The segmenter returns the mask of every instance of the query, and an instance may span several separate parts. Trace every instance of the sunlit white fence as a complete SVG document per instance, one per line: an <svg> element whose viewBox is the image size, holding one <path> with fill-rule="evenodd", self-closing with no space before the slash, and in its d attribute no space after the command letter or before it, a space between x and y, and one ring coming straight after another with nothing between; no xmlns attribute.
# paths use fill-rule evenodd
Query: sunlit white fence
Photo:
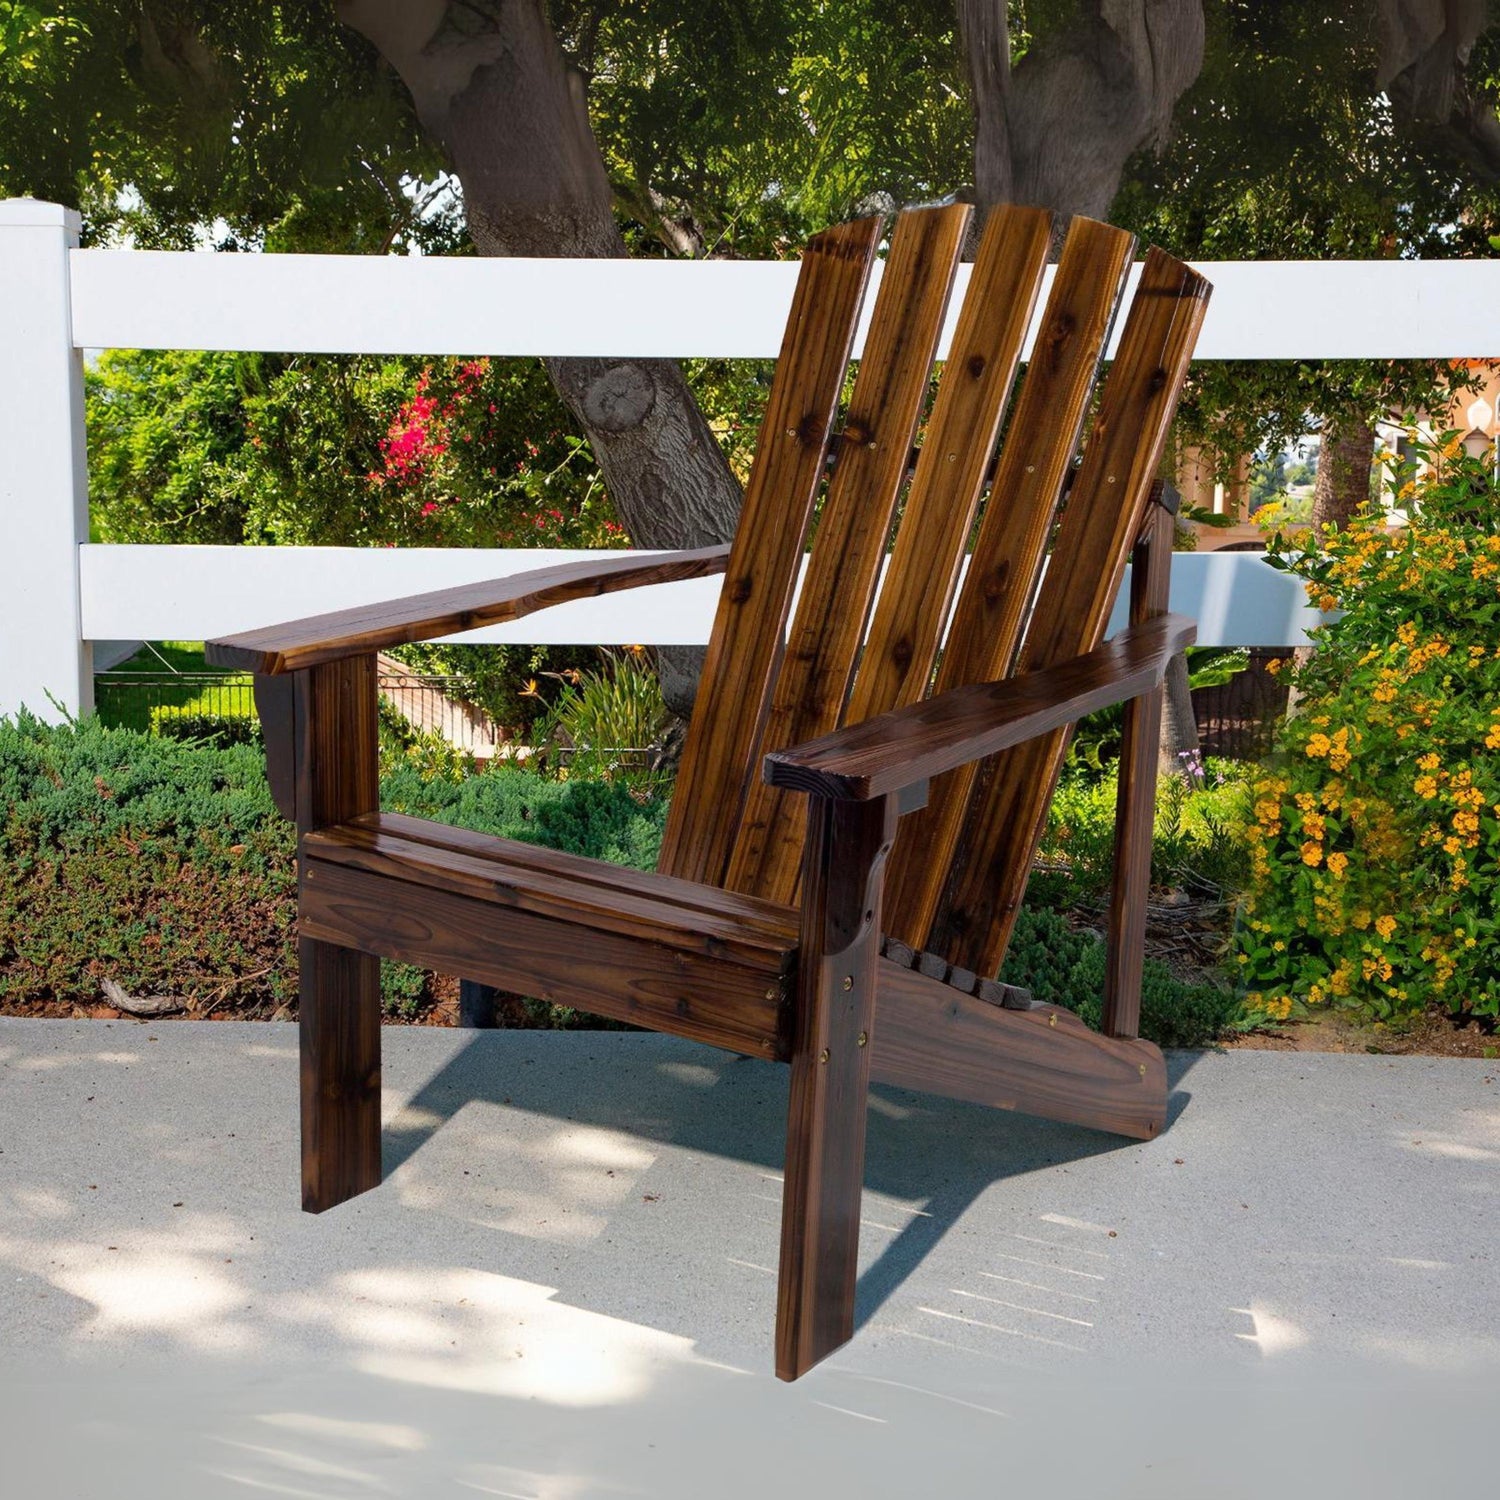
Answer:
<svg viewBox="0 0 1500 1500"><path fill-rule="evenodd" d="M588 553L492 550L108 546L88 543L82 350L115 347L396 354L775 357L793 291L795 263L440 259L79 250L77 215L54 204L0 200L0 712L87 709L92 701L92 641L205 638L283 619L517 571ZM1200 266L1215 286L1198 358L1467 358L1500 349L1500 263L1450 262L1223 262ZM1298 584L1250 553L1182 554L1173 563L1173 607L1198 617L1203 644L1292 646L1313 621ZM465 637L476 642L687 644L706 641L720 580L704 579L570 604Z"/></svg>

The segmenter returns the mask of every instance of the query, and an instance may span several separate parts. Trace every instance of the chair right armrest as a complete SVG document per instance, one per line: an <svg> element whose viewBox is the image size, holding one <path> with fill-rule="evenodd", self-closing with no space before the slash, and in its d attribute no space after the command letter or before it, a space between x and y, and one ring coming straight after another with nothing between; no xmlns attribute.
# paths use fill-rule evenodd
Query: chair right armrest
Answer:
<svg viewBox="0 0 1500 1500"><path fill-rule="evenodd" d="M1139 696L1162 683L1168 662L1196 639L1196 621L1170 612L1129 627L1091 652L1058 665L1005 680L962 687L765 756L763 775L770 784L837 800L865 801L917 787L938 775L1039 736L1098 709Z"/></svg>

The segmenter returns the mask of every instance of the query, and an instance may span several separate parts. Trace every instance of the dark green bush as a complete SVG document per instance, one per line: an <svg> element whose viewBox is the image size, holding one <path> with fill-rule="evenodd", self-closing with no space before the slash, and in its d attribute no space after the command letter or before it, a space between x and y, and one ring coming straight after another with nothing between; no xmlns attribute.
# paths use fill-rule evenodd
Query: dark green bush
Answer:
<svg viewBox="0 0 1500 1500"><path fill-rule="evenodd" d="M296 998L294 834L270 803L259 746L187 742L105 727L94 718L54 728L24 714L0 727L0 1004L95 1004L101 980L109 976L132 994L177 996L190 1004L190 1015L228 1008L237 1014L265 1014ZM384 806L489 832L644 866L654 863L665 811L660 800L641 804L622 787L553 782L510 767L463 779L423 776L415 766L402 764L383 783ZM409 1019L431 1002L430 979L412 966L386 964L382 984L387 1014Z"/></svg>
<svg viewBox="0 0 1500 1500"><path fill-rule="evenodd" d="M1020 912L1000 978L1031 990L1039 999L1071 1009L1093 1028L1100 1026L1105 967L1105 945L1095 937L1072 929L1058 912L1024 906ZM1178 980L1160 963L1147 959L1143 980L1140 1025L1141 1036L1164 1047L1198 1047L1210 1044L1239 1019L1240 1003L1230 988L1206 984L1190 985Z"/></svg>
<svg viewBox="0 0 1500 1500"><path fill-rule="evenodd" d="M294 836L269 801L259 746L185 742L102 726L96 719L53 728L25 715L0 727L0 1004L92 1004L100 999L100 979L109 976L133 994L172 994L190 1003L190 1013L267 1014L296 996ZM614 784L549 780L509 766L461 777L403 762L382 780L382 804L390 809L642 868L655 866L667 802ZM1022 911L1003 977L1098 1024L1104 946L1047 909ZM1232 1022L1237 1007L1228 990L1180 984L1157 965L1147 963L1141 1034L1164 1045L1202 1045ZM431 977L410 965L386 964L381 985L387 1015L411 1020L431 1003ZM523 1010L531 1025L577 1025L573 1011L531 1002Z"/></svg>

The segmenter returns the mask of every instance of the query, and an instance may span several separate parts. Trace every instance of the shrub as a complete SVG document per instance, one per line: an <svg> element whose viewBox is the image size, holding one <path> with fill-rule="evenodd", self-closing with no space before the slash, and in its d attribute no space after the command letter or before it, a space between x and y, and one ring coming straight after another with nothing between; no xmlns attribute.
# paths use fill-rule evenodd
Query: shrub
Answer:
<svg viewBox="0 0 1500 1500"><path fill-rule="evenodd" d="M132 993L180 996L199 1015L221 1008L242 1015L265 1014L296 999L294 834L270 804L259 746L184 742L101 725L95 718L53 728L25 715L0 723L0 980L0 1002L95 1003L106 975ZM665 821L666 799L617 782L557 781L503 765L477 775L461 775L406 759L382 777L382 804L390 809L640 868L655 867ZM1021 914L1003 976L1098 1023L1104 945L1032 903ZM1202 1045L1234 1021L1234 999L1217 987L1182 985L1157 964L1147 963L1141 1034L1166 1045ZM387 1016L410 1020L432 1000L431 977L409 964L384 964L381 989ZM518 1009L530 1025L567 1026L579 1022L573 1010L532 1001Z"/></svg>
<svg viewBox="0 0 1500 1500"><path fill-rule="evenodd" d="M657 674L640 646L617 653L606 651L603 670L568 673L570 680L554 706L551 720L544 732L547 760L573 777L619 780L641 787L661 787L668 778L656 765L656 752L670 722Z"/></svg>
<svg viewBox="0 0 1500 1500"><path fill-rule="evenodd" d="M1293 675L1300 711L1283 726L1273 760L1256 784L1251 836L1252 884L1238 957L1255 1008L1274 1019L1332 1004L1378 1020L1404 1019L1435 996L1455 1011L1492 1016L1500 1009L1500 643L1500 495L1488 461L1475 461L1451 433L1439 448L1417 447L1424 472L1405 476L1396 497L1411 519L1392 535L1372 507L1346 527L1292 545L1278 539L1270 556L1305 579L1310 596L1325 610L1343 612L1314 632L1317 650Z"/></svg>
<svg viewBox="0 0 1500 1500"><path fill-rule="evenodd" d="M233 716L204 712L185 711L169 706L157 706L150 710L150 731L158 736L188 741L202 741L220 745L261 744L259 720L246 716Z"/></svg>
<svg viewBox="0 0 1500 1500"><path fill-rule="evenodd" d="M1060 914L1028 904L1021 909L1000 978L1031 990L1039 999L1071 1009L1095 1029L1101 1024L1106 945L1090 934L1072 929ZM1179 981L1160 963L1147 959L1143 977L1140 1022L1140 1036L1165 1047L1195 1047L1207 1045L1237 1024L1242 1007L1228 987L1208 984L1191 985Z"/></svg>
<svg viewBox="0 0 1500 1500"><path fill-rule="evenodd" d="M132 993L172 995L190 1003L190 1014L229 1007L241 1014L264 1013L296 998L294 832L271 806L259 746L186 742L103 726L96 718L54 728L26 715L0 723L0 1002L94 1003L106 975ZM624 786L554 782L507 766L466 777L404 761L382 778L382 801L392 809L644 867L654 864L666 810L660 799L633 797ZM411 966L385 965L382 986L388 1013L410 1016L430 997L430 981Z"/></svg>
<svg viewBox="0 0 1500 1500"><path fill-rule="evenodd" d="M1152 884L1166 886L1191 882L1237 896L1248 877L1248 862L1242 830L1248 801L1249 770L1239 762L1214 760L1206 764L1202 785L1192 785L1182 776L1163 776L1158 780L1153 835ZM1065 771L1054 796L1040 850L1041 859L1064 877L1049 884L1047 870L1034 875L1032 884L1058 898L1089 901L1104 894L1112 878L1116 805L1116 766L1109 765L1099 780L1086 770Z"/></svg>

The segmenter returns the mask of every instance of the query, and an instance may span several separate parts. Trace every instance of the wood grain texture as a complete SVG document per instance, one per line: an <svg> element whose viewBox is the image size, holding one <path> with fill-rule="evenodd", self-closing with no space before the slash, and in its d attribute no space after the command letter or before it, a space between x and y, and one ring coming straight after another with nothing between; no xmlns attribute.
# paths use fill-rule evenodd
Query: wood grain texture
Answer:
<svg viewBox="0 0 1500 1500"><path fill-rule="evenodd" d="M1108 944L1101 1030L1111 1037L1134 1037L1138 1030L1144 955L1146 910L1150 882L1156 789L1164 690L1161 685L1126 703L1117 780L1116 831L1108 926ZM1131 576L1130 620L1134 625L1163 617L1167 611L1174 525L1171 514L1159 504L1149 504L1142 534L1134 549Z"/></svg>
<svg viewBox="0 0 1500 1500"><path fill-rule="evenodd" d="M296 678L287 675L275 676L257 674L253 680L254 701L261 727L266 759L266 775L273 802L282 816L293 823L297 822L296 801Z"/></svg>
<svg viewBox="0 0 1500 1500"><path fill-rule="evenodd" d="M380 1183L380 968L372 954L318 941L316 935L299 928L299 1027L302 1197L305 1210L319 1213ZM300 832L357 816L378 806L377 694L374 657L349 657L298 672L293 680L295 813ZM305 882L307 859L299 855L299 881Z"/></svg>
<svg viewBox="0 0 1500 1500"><path fill-rule="evenodd" d="M766 921L759 910L749 922L735 912L699 901L684 904L661 892L657 876L549 850L550 860L535 862L525 844L477 834L452 842L444 826L429 823L418 838L402 836L387 817L377 816L310 835L303 842L304 857L486 900L496 905L575 924L583 931L617 933L664 944L676 950L732 960L778 972L788 964L797 944L797 915L789 909L771 908ZM602 866L599 878L591 878L590 866Z"/></svg>
<svg viewBox="0 0 1500 1500"><path fill-rule="evenodd" d="M1208 302L1209 284L1188 266L1153 248L1146 257L1139 285L1063 517L1017 664L1022 675L1092 650L1100 640L1160 462L1176 404ZM1065 752L1069 730L1059 729L981 763L941 900L925 945L987 976L997 971L1006 948Z"/></svg>
<svg viewBox="0 0 1500 1500"><path fill-rule="evenodd" d="M911 970L880 960L871 1080L1142 1139L1154 1138L1166 1122L1167 1080L1162 1054L1152 1043L1104 1037L1090 1030L1071 1012L1043 1004L1024 1011L1003 1009Z"/></svg>
<svg viewBox="0 0 1500 1500"><path fill-rule="evenodd" d="M380 829L403 838L488 858L501 849L505 863L519 871L537 871L575 884L602 887L604 900L618 890L673 906L687 922L700 912L710 920L729 920L745 938L769 949L794 945L799 926L798 910L649 871L642 871L534 844L498 839L493 835L396 813L383 812L354 820L353 826Z"/></svg>
<svg viewBox="0 0 1500 1500"><path fill-rule="evenodd" d="M268 674L285 673L356 654L373 653L397 645L461 632L520 618L560 603L639 587L712 575L724 570L730 549L715 547L641 557L637 554L558 565L521 574L338 611L242 633L206 643L206 657L210 664Z"/></svg>
<svg viewBox="0 0 1500 1500"><path fill-rule="evenodd" d="M821 735L840 724L874 595L917 421L926 397L934 357L971 212L967 204L905 212L898 219L846 419L839 458L819 517L816 535L760 745L760 753ZM789 905L795 896L803 851L806 803L761 780L752 779L726 878L726 887Z"/></svg>
<svg viewBox="0 0 1500 1500"><path fill-rule="evenodd" d="M897 814L893 798L860 804L815 801L810 816L803 881L805 890L790 1085L777 1308L776 1374L792 1381L852 1337L870 1057L876 1005L881 871L895 831Z"/></svg>
<svg viewBox="0 0 1500 1500"><path fill-rule="evenodd" d="M859 800L884 796L1009 747L1022 744L1089 713L1144 692L1161 681L1170 658L1196 639L1196 623L1182 615L1164 615L1127 629L1092 652L1049 669L998 682L970 685L848 727L809 743L769 755L764 774L776 784L826 797Z"/></svg>
<svg viewBox="0 0 1500 1500"><path fill-rule="evenodd" d="M788 1056L792 975L769 960L753 966L673 948L664 943L541 916L497 902L318 859L307 860L298 910L301 930L310 937L469 978L504 989L747 1054L780 1061Z"/></svg>
<svg viewBox="0 0 1500 1500"><path fill-rule="evenodd" d="M1070 223L1056 275L1006 437L937 674L934 693L1010 676L1027 609L1031 603L1050 531L1124 287L1135 244L1133 235L1077 216ZM977 767L964 764L932 787L927 812L903 825L892 856L887 885L888 928L919 946L929 931L962 829Z"/></svg>
<svg viewBox="0 0 1500 1500"><path fill-rule="evenodd" d="M910 488L845 719L851 724L920 699L926 693L1000 425L1039 292L1050 243L1052 216L1047 210L1005 204L990 211L969 286L916 463Z"/></svg>
<svg viewBox="0 0 1500 1500"><path fill-rule="evenodd" d="M810 240L804 257L709 644L658 863L663 873L709 885L723 884L769 706L770 690L782 653L792 594L863 298L883 221L877 216L836 227Z"/></svg>
<svg viewBox="0 0 1500 1500"><path fill-rule="evenodd" d="M301 935L298 942L300 987L299 1026L302 1208L307 1212L320 1213L378 1185L381 1179L380 1124L381 1085L380 968L378 957Z"/></svg>

